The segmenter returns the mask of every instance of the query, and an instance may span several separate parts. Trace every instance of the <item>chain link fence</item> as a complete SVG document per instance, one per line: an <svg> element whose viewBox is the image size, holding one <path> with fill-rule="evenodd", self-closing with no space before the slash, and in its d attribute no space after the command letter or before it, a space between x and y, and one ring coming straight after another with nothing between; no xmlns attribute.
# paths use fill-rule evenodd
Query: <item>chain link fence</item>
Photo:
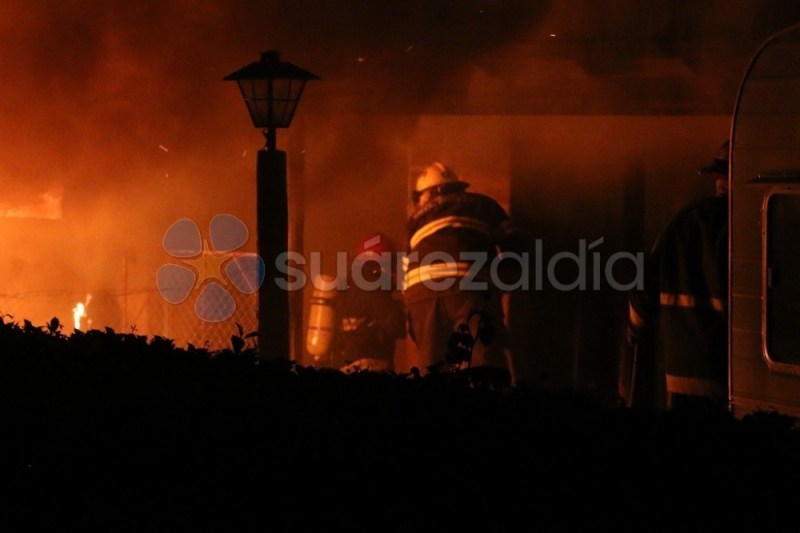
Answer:
<svg viewBox="0 0 800 533"><path fill-rule="evenodd" d="M162 336L173 340L180 347L194 346L215 351L231 347L231 336L239 334L238 323L244 334L257 331L258 293L244 294L238 291L231 292L235 305L233 315L226 320L211 322L201 319L195 311L196 293L180 304L170 304L155 290L139 290L130 292L104 291L92 293L73 291L48 291L17 293L0 293L0 312L5 322L15 322L21 324L27 319L35 326L45 327L54 317L59 319L62 333L69 335L76 329L83 331L110 328L119 333L133 333L151 336ZM216 302L205 300L206 311L209 305L229 305L229 302ZM211 314L219 317L223 313Z"/></svg>

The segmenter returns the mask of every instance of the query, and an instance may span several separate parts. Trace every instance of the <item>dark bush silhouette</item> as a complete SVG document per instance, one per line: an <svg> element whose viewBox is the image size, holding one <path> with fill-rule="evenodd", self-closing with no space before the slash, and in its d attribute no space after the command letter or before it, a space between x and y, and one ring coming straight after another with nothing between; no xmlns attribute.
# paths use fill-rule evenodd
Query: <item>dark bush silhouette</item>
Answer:
<svg viewBox="0 0 800 533"><path fill-rule="evenodd" d="M231 349L216 352L195 348L179 349L171 339L96 330L63 335L57 321L39 327L6 319L0 326L0 476L4 485L1 531L474 531L579 530L684 531L697 526L708 530L748 526L767 530L793 514L800 471L800 445L792 418L764 412L738 420L723 412L641 412L603 405L575 391L544 389L524 384L513 388L496 387L478 371L425 375L362 371L347 374L331 369L303 367L286 360L258 361L251 338L240 331L232 336Z"/></svg>

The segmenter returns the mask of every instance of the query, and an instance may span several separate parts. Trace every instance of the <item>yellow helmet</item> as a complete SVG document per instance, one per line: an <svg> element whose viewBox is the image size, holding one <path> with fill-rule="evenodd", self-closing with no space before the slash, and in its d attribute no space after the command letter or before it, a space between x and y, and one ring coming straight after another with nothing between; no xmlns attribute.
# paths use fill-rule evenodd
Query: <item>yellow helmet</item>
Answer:
<svg viewBox="0 0 800 533"><path fill-rule="evenodd" d="M458 185L455 188L462 190L467 188L469 184L461 180L455 171L451 168L440 162L435 162L425 168L423 172L417 180L414 195L415 199L418 199L422 192L429 189L445 185Z"/></svg>

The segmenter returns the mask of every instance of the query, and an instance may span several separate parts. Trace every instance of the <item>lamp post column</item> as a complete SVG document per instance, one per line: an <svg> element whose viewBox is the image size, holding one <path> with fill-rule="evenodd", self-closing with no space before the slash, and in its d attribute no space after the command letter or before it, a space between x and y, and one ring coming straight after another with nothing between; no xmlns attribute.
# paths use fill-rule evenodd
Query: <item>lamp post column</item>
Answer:
<svg viewBox="0 0 800 533"><path fill-rule="evenodd" d="M292 359L290 308L288 273L281 269L288 266L286 254L289 250L289 218L286 153L276 149L276 128L285 128L289 126L307 81L319 79L316 75L289 63L281 61L277 49L261 53L260 61L252 63L224 77L224 81L236 81L243 97L254 126L261 128L266 138L266 146L257 153L257 251L265 265L264 278L258 290L258 357L267 360Z"/></svg>
<svg viewBox="0 0 800 533"><path fill-rule="evenodd" d="M257 157L257 244L258 252L265 264L265 278L258 291L259 302L258 309L259 358L267 360L290 358L289 317L289 294L287 289L278 285L280 280L288 281L285 273L279 270L278 265L285 262L285 254L288 250L288 205L286 159L286 153L274 148L274 130L267 132L267 146L259 151Z"/></svg>

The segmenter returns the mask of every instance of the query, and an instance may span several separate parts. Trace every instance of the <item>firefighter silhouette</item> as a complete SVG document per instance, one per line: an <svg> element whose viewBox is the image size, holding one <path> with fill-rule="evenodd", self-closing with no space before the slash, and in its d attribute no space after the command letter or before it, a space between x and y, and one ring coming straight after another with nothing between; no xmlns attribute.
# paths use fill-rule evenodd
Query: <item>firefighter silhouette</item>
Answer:
<svg viewBox="0 0 800 533"><path fill-rule="evenodd" d="M404 307L395 287L394 260L395 246L385 234L375 233L362 240L350 264L346 286L339 289L333 277L323 278L313 292L307 340L307 349L317 365L339 368L345 371L362 370L393 370L396 342L405 336L406 331Z"/></svg>

